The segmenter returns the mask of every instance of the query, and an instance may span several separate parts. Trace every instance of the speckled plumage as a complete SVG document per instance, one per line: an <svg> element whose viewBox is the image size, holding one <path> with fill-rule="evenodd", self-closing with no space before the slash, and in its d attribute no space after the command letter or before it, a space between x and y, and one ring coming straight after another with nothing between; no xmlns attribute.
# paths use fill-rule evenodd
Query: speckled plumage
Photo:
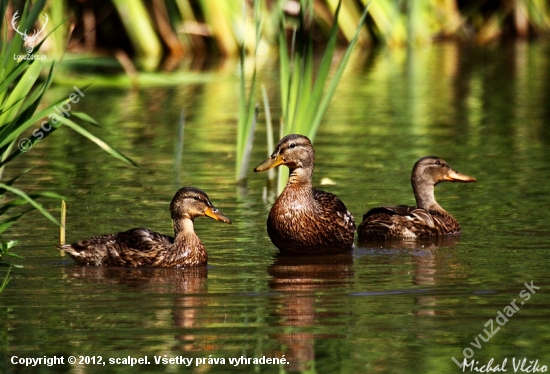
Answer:
<svg viewBox="0 0 550 374"><path fill-rule="evenodd" d="M174 225L175 238L154 232L144 228L138 228L118 233L92 237L76 243L60 246L59 249L68 253L79 265L96 266L162 267L198 266L206 264L208 259L206 250L200 239L194 231L193 222L197 216L207 216L226 223L232 222L215 208L206 194L202 190L192 187L186 187L179 190L175 195L170 205L170 209Z"/></svg>
<svg viewBox="0 0 550 374"><path fill-rule="evenodd" d="M347 209L343 202L335 195L324 191L312 188L312 176L314 164L314 151L310 141L306 136L292 134L287 136L280 140L273 154L263 163L254 170L261 171L280 165L287 165L290 170L289 182L274 204L268 217L267 224L268 235L275 246L283 253L315 254L344 252L353 247L355 228L355 222L353 216Z"/></svg>
<svg viewBox="0 0 550 374"><path fill-rule="evenodd" d="M434 188L438 183L446 181L457 182L476 182L474 178L454 171L443 159L433 156L428 156L422 158L415 163L411 178L411 182L417 203L417 207L405 206L389 206L373 208L364 214L362 222L358 227L359 241L366 241L370 239L385 238L418 238L451 234L458 235L461 229L458 221L447 212L435 201Z"/></svg>

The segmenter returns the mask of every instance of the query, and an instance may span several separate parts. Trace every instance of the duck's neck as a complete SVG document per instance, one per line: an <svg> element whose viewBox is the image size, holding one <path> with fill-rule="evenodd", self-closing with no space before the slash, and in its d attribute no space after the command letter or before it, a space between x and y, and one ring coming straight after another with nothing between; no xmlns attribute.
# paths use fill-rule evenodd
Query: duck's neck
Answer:
<svg viewBox="0 0 550 374"><path fill-rule="evenodd" d="M289 175L289 179L287 183L287 188L312 189L312 172L313 172L312 168L305 168L299 167L301 168L291 169Z"/></svg>
<svg viewBox="0 0 550 374"><path fill-rule="evenodd" d="M416 201L417 206L428 211L435 211L445 215L449 214L439 205L435 199L434 190L435 186L432 182L413 177L411 181Z"/></svg>
<svg viewBox="0 0 550 374"><path fill-rule="evenodd" d="M201 242L200 240L194 231L194 224L192 219L188 218L179 218L174 220L174 226L175 244L180 245L184 244L188 246L195 241Z"/></svg>
<svg viewBox="0 0 550 374"><path fill-rule="evenodd" d="M206 264L208 260L208 256L204 246L199 238L194 231L193 219L187 217L185 218L179 218L174 220L175 239L172 247L167 255L173 263L178 265L193 266Z"/></svg>

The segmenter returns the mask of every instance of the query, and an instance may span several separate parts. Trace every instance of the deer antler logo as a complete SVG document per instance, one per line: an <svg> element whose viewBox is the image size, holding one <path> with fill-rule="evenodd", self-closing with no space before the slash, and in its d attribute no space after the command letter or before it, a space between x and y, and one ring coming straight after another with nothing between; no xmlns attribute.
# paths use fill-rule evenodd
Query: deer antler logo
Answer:
<svg viewBox="0 0 550 374"><path fill-rule="evenodd" d="M49 19L47 14L44 14L45 22L41 30L37 30L35 29L31 35L27 35L27 30L21 32L15 24L18 17L18 11L16 11L12 17L11 24L13 28L17 33L21 35L25 43L26 49L28 53L32 53L33 50L38 37L44 30L47 24Z"/></svg>

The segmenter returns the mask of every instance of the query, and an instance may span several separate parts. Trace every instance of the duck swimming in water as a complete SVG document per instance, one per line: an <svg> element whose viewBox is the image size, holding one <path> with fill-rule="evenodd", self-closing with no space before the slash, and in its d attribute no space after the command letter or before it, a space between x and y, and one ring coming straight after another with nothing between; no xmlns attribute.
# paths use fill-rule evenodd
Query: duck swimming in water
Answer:
<svg viewBox="0 0 550 374"><path fill-rule="evenodd" d="M417 205L416 207L400 205L396 206L388 206L373 208L364 214L362 223L358 227L359 241L366 241L370 239L389 238L416 238L460 233L460 226L457 220L436 202L434 194L434 187L441 182L476 182L475 178L460 173L452 169L443 159L433 156L428 156L422 158L415 163L412 173L411 182Z"/></svg>
<svg viewBox="0 0 550 374"><path fill-rule="evenodd" d="M350 250L353 246L355 230L355 223L353 215L349 212L343 202L335 195L312 187L312 177L314 166L314 149L308 137L302 135L292 134L281 139L270 157L253 170L256 172L263 171L282 165L287 166L290 170L289 180L285 188L272 207L267 220L267 232L272 242L282 253L309 254L336 253Z"/></svg>
<svg viewBox="0 0 550 374"><path fill-rule="evenodd" d="M61 245L59 249L68 253L77 264L89 266L116 266L139 267L178 267L203 265L207 263L208 256L204 246L194 231L194 218L201 216L207 216L221 222L231 224L230 220L215 208L205 192L195 187L184 187L177 192L171 202L170 209L174 225L175 238L154 232L145 228L138 228L118 233L92 237L73 244Z"/></svg>

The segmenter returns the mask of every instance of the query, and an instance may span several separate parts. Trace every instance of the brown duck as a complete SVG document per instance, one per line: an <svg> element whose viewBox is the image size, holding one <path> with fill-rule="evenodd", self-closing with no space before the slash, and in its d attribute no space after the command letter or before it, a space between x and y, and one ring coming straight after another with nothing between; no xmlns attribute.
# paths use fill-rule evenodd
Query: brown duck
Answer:
<svg viewBox="0 0 550 374"><path fill-rule="evenodd" d="M208 256L204 246L194 231L194 219L199 216L207 216L216 220L230 224L232 222L215 208L205 192L195 187L184 187L177 192L171 202L170 209L174 225L175 238L157 233L145 228L138 228L118 233L92 237L76 243L60 246L59 249L68 253L79 265L94 266L162 267L178 267L203 265L207 263Z"/></svg>
<svg viewBox="0 0 550 374"><path fill-rule="evenodd" d="M281 139L272 155L260 165L254 169L255 172L264 171L282 165L287 166L290 170L289 180L285 188L273 205L267 220L267 232L274 245L283 253L310 254L332 253L347 251L353 247L355 228L354 216L349 212L343 202L335 195L312 187L312 177L314 166L314 149L309 139L302 135L292 134Z"/></svg>
<svg viewBox="0 0 550 374"><path fill-rule="evenodd" d="M452 169L443 159L433 156L428 156L422 158L415 163L412 173L411 182L417 205L416 207L400 205L396 206L388 206L373 208L364 214L362 223L358 227L359 241L366 241L370 239L385 238L416 238L460 233L460 226L456 219L447 212L435 201L434 188L438 183L447 181L456 182L476 182L475 178L460 173Z"/></svg>

